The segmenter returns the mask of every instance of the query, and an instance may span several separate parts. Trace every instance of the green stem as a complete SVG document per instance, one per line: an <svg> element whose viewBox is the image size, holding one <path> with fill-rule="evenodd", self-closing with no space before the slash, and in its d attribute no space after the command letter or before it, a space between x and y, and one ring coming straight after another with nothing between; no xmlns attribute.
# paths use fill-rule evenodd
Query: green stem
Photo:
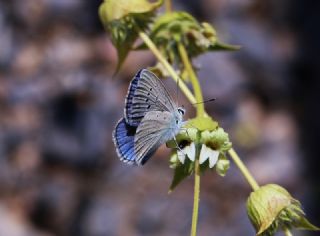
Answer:
<svg viewBox="0 0 320 236"><path fill-rule="evenodd" d="M151 40L144 32L140 31L139 35L156 57L159 61L166 69L173 79L179 86L182 91L192 104L195 104L197 101L195 97L191 92L184 82L180 79L178 75L173 68L157 48L156 46ZM255 190L259 189L259 185L251 174L238 155L232 147L228 152L232 159L243 175L253 190ZM208 115L207 114L204 110L204 115ZM199 85L199 88L200 92L201 94L201 89ZM190 76L192 73L191 74L188 72Z"/></svg>
<svg viewBox="0 0 320 236"><path fill-rule="evenodd" d="M189 100L192 103L196 103L196 99L195 98L189 89L185 84L179 77L178 75L172 67L167 61L148 36L144 32L140 31L139 34L139 35L148 47L159 61L166 69L173 79L178 85L182 91Z"/></svg>
<svg viewBox="0 0 320 236"><path fill-rule="evenodd" d="M200 159L196 158L194 163L195 165L195 172L194 177L195 175L194 186L194 197L193 208L192 221L191 232L191 236L196 236L197 232L197 224L198 220L199 204L200 186L200 167L199 160Z"/></svg>
<svg viewBox="0 0 320 236"><path fill-rule="evenodd" d="M154 44L150 39L144 32L140 31L139 34L140 36L159 61L167 70L168 72L176 82L179 80L179 86L182 91L189 100L192 103L196 103L196 100L194 96L189 89L183 82L172 67L162 55L155 45ZM229 154L248 182L253 189L255 190L259 188L259 186L242 161L234 150L235 149L229 149Z"/></svg>
<svg viewBox="0 0 320 236"><path fill-rule="evenodd" d="M283 229L285 236L293 236L293 235L289 229L287 228L285 228Z"/></svg>
<svg viewBox="0 0 320 236"><path fill-rule="evenodd" d="M254 190L260 189L258 184L247 168L242 161L233 148L231 148L228 152L230 156L235 163L237 167L238 167L242 174L245 178L249 184L252 188Z"/></svg>
<svg viewBox="0 0 320 236"><path fill-rule="evenodd" d="M197 100L196 99L187 86L186 86L172 67L163 56L161 53L150 39L144 32L140 31L139 35L153 53L158 60L166 69L173 79L179 86L182 91L192 104L195 104ZM260 188L258 184L249 171L235 151L234 149L230 149L228 152L232 159L254 191ZM192 230L191 232L192 236L196 236L196 227L198 215L199 197L199 191L195 191L198 189L200 190L200 175L195 174L195 185L194 204L193 215L192 226ZM288 230L285 232L290 236L290 231ZM208 115L205 113L204 111L204 115ZM195 165L195 170L197 169Z"/></svg>
<svg viewBox="0 0 320 236"><path fill-rule="evenodd" d="M185 68L187 70L190 80L192 84L196 100L197 114L197 116L203 116L205 113L203 100L202 91L200 86L199 81L194 70L192 65L190 61L186 50L183 44L182 43L178 43L178 47L179 53Z"/></svg>
<svg viewBox="0 0 320 236"><path fill-rule="evenodd" d="M171 0L165 0L164 5L165 3L165 8L166 12L171 12L172 10L172 5Z"/></svg>

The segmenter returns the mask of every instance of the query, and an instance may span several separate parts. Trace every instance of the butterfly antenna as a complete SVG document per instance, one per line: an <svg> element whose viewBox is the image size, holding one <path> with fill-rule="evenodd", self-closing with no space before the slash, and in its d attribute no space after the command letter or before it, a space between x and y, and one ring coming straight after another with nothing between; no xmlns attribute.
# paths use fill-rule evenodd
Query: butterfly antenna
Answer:
<svg viewBox="0 0 320 236"><path fill-rule="evenodd" d="M180 75L177 80L176 92L177 96L176 94L177 98L177 103L179 106L179 85Z"/></svg>
<svg viewBox="0 0 320 236"><path fill-rule="evenodd" d="M211 102L216 100L216 98L211 98L213 99L210 99L203 101L191 104L194 105L195 105L203 103Z"/></svg>

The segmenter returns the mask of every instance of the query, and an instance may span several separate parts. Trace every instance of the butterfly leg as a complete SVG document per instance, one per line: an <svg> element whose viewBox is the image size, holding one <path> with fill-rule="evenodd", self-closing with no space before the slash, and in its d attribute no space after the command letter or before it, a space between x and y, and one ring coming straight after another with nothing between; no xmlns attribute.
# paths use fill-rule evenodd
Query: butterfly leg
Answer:
<svg viewBox="0 0 320 236"><path fill-rule="evenodd" d="M188 155L184 152L185 151L181 149L177 141L175 136L173 136L173 138L176 144L178 150L185 156Z"/></svg>
<svg viewBox="0 0 320 236"><path fill-rule="evenodd" d="M176 144L177 148L178 150L179 148L179 151L183 152L181 148L179 146L175 136L173 136L173 138Z"/></svg>

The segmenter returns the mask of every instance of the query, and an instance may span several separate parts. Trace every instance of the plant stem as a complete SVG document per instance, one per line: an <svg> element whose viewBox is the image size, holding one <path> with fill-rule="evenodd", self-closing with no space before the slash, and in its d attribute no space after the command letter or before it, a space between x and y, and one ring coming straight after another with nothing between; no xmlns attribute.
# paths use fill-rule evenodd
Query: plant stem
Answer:
<svg viewBox="0 0 320 236"><path fill-rule="evenodd" d="M196 236L197 232L197 224L198 220L199 204L200 186L200 168L199 159L197 158L195 158L195 163L194 161L195 167L195 172L194 177L195 175L194 186L194 197L193 208L192 221L191 232L191 236Z"/></svg>
<svg viewBox="0 0 320 236"><path fill-rule="evenodd" d="M287 228L285 228L283 229L285 236L293 236L293 235L289 229Z"/></svg>
<svg viewBox="0 0 320 236"><path fill-rule="evenodd" d="M171 0L165 0L164 5L165 3L165 8L166 12L171 12L172 10L172 4Z"/></svg>
<svg viewBox="0 0 320 236"><path fill-rule="evenodd" d="M237 167L238 167L242 174L245 178L249 184L252 188L254 190L260 189L258 184L247 168L242 161L233 148L231 148L228 152L232 159L235 163Z"/></svg>
<svg viewBox="0 0 320 236"><path fill-rule="evenodd" d="M182 91L189 100L193 104L198 101L185 84L179 77L178 75L172 67L163 56L161 53L150 39L144 32L140 31L139 34L140 36L158 60L166 69L173 79L179 86ZM233 148L228 151L231 158L239 169L253 190L259 189L259 185L251 174L238 155ZM194 236L196 235L196 230L198 214L199 201L200 181L200 177L199 172L197 175L197 167L199 163L197 159L195 162L195 185L194 200L194 204L192 222L192 226L191 235ZM292 236L291 232L287 229L285 229L286 236ZM190 77L192 73L188 72ZM204 110L204 115L207 115ZM200 91L201 91L200 85L199 87ZM198 107L197 110L198 113ZM202 103L202 98L201 101Z"/></svg>
<svg viewBox="0 0 320 236"><path fill-rule="evenodd" d="M140 31L139 34L139 35L146 44L151 51L152 51L155 56L159 61L166 69L173 79L178 85L182 91L189 100L192 103L196 103L196 99L195 98L189 89L181 79L172 67L167 61L148 36L144 32Z"/></svg>
<svg viewBox="0 0 320 236"><path fill-rule="evenodd" d="M196 103L196 100L194 96L189 89L183 82L172 67L162 55L155 45L154 44L150 39L144 32L140 31L139 34L140 36L159 61L167 70L168 72L176 82L179 80L179 86L182 91L189 100L192 103ZM259 186L253 177L240 158L237 154L234 149L230 149L228 152L231 157L246 179L251 187L255 190L256 190L260 187Z"/></svg>
<svg viewBox="0 0 320 236"><path fill-rule="evenodd" d="M146 34L140 31L140 36L146 44L156 57L162 64L167 70L172 77L179 86L191 103L203 102L202 96L201 89L197 79L189 61L188 57L184 48L181 50L186 64L189 66L188 71L191 80L194 87L195 94L199 96L195 98L188 88L179 77L175 71L172 67L163 56L154 44ZM194 196L193 213L192 217L191 236L196 236L197 225L198 217L199 204L200 184L200 169L199 160L197 157L195 160L195 175L194 192ZM197 111L198 115L204 115L204 107L197 106Z"/></svg>
<svg viewBox="0 0 320 236"><path fill-rule="evenodd" d="M197 116L203 116L205 113L203 100L202 91L200 86L199 81L194 70L192 65L190 61L186 50L183 44L182 43L178 43L178 47L179 53L185 68L187 70L190 80L192 84L196 100L197 104L196 103L197 112Z"/></svg>

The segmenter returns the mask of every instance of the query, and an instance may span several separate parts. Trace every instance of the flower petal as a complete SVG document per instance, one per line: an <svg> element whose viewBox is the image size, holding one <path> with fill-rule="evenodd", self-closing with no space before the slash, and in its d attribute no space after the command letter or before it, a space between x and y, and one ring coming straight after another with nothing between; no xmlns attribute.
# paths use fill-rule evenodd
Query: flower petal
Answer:
<svg viewBox="0 0 320 236"><path fill-rule="evenodd" d="M195 159L195 145L193 141L191 144L187 146L183 149L185 152L185 153L191 161L194 161Z"/></svg>
<svg viewBox="0 0 320 236"><path fill-rule="evenodd" d="M201 164L202 164L208 159L209 155L207 153L207 149L208 149L206 145L204 144L202 144L200 153L199 162Z"/></svg>
<svg viewBox="0 0 320 236"><path fill-rule="evenodd" d="M177 156L179 160L183 165L185 161L185 154L184 150L178 150L177 152Z"/></svg>
<svg viewBox="0 0 320 236"><path fill-rule="evenodd" d="M219 155L219 151L212 150L212 149L203 144L202 145L200 153L199 162L200 164L204 163L209 157L209 167L211 168L217 163Z"/></svg>
<svg viewBox="0 0 320 236"><path fill-rule="evenodd" d="M217 163L219 155L220 154L219 151L214 150L210 149L211 155L210 153L209 160L209 166L210 168L215 167L213 166Z"/></svg>

